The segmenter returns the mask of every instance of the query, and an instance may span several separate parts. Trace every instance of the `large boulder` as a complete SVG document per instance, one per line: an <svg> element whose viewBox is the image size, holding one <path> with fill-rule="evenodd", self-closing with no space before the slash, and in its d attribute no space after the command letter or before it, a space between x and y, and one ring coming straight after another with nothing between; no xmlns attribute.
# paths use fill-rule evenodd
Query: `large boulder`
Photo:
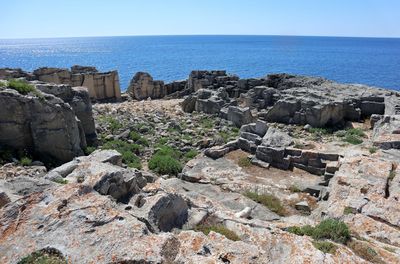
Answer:
<svg viewBox="0 0 400 264"><path fill-rule="evenodd" d="M71 87L70 85L35 82L36 88L41 91L48 94L52 94L60 98L71 106L75 114L81 123L84 131L87 143L91 145L97 141L97 135L95 130L95 126L92 109L92 106L87 87Z"/></svg>
<svg viewBox="0 0 400 264"><path fill-rule="evenodd" d="M165 86L163 81L155 81L149 73L142 72L138 72L132 79L128 88L127 92L134 98L138 100L141 100L149 98L155 99L162 98L166 95L166 91Z"/></svg>
<svg viewBox="0 0 400 264"><path fill-rule="evenodd" d="M234 106L230 106L229 108L228 106L227 119L230 121L235 125L238 127L251 123L253 121L253 117L252 115L249 107L241 108L243 107Z"/></svg>
<svg viewBox="0 0 400 264"><path fill-rule="evenodd" d="M64 162L69 161L76 156L83 155L83 150L86 146L86 141L84 131L80 121L77 118L71 106L59 98L52 95L42 94L41 96L23 95L14 90L6 89L0 91L0 104L3 105L0 115L0 144L11 147L15 149L25 149L29 150L44 160L52 160L58 162Z"/></svg>

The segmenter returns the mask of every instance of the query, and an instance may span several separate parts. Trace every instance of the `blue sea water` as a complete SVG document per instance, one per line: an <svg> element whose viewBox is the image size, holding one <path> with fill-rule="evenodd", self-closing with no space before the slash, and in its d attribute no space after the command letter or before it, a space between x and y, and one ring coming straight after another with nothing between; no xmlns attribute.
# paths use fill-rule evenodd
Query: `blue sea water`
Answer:
<svg viewBox="0 0 400 264"><path fill-rule="evenodd" d="M76 64L95 66L101 71L105 71L117 69L119 71L122 90L126 89L132 76L138 71L146 71L152 74L154 78L167 81L186 79L191 70L200 69L224 69L243 78L252 77L262 77L269 73L286 72L296 74L319 76L345 83L358 83L400 90L400 39L319 37L271 36L136 36L134 37L105 37L73 38L0 40L0 67L19 67L30 71L41 66L56 67L69 67Z"/></svg>

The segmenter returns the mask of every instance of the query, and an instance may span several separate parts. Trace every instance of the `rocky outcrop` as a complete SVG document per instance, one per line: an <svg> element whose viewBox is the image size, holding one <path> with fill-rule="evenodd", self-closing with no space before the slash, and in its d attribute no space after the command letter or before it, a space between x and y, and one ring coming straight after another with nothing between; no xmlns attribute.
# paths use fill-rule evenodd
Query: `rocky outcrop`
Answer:
<svg viewBox="0 0 400 264"><path fill-rule="evenodd" d="M400 149L400 115L394 115L390 116L375 116L374 119L377 119L373 125L374 128L373 133L373 141L374 145L383 149Z"/></svg>
<svg viewBox="0 0 400 264"><path fill-rule="evenodd" d="M165 86L163 81L154 81L151 75L147 73L143 72L137 72L132 79L128 88L127 93L131 94L131 97L136 99L141 100L149 98L154 99L163 98L167 94Z"/></svg>
<svg viewBox="0 0 400 264"><path fill-rule="evenodd" d="M85 134L86 140L89 145L95 144L97 140L97 136L95 126L92 110L92 106L88 91L86 87L72 87L68 85L63 84L59 85L48 83L36 82L32 82L38 90L48 94L52 94L60 98L71 106L75 114L81 123Z"/></svg>
<svg viewBox="0 0 400 264"><path fill-rule="evenodd" d="M81 123L77 118L74 111L69 104L65 103L62 99L48 94L43 94L39 96L31 95L21 95L17 91L9 89L0 90L0 104L3 105L0 115L0 144L11 147L15 149L26 149L45 160L51 160L59 162L65 162L71 160L72 158L83 154L83 150L86 146L85 132Z"/></svg>
<svg viewBox="0 0 400 264"><path fill-rule="evenodd" d="M29 80L36 80L48 83L59 84L64 84L76 87L84 86L88 89L91 100L114 100L118 101L121 99L121 95L118 72L114 71L99 73L95 67L80 66L76 65L71 67L71 70L62 68L51 68L45 67L34 70L33 73L25 72L20 69L10 69L6 68L0 69L0 79L6 79L23 77Z"/></svg>
<svg viewBox="0 0 400 264"><path fill-rule="evenodd" d="M342 126L347 121L359 121L374 114L382 114L395 111L398 107L399 95L392 91L384 90L361 85L349 85L341 84L321 78L310 77L281 74L269 75L265 78L240 80L236 78L231 78L224 72L217 71L213 72L193 72L189 78L188 87L196 92L185 100L183 110L190 112L193 108L184 106L193 105L195 101L207 99L198 94L201 89L212 91L223 88L228 97L219 93L208 96L211 100L205 101L215 108L215 104L221 109L227 106L227 104L248 107L253 111L257 111L257 117L268 122L276 122L290 124L309 125L313 127ZM222 116L227 117L227 111L222 111ZM195 111L204 111L203 107Z"/></svg>

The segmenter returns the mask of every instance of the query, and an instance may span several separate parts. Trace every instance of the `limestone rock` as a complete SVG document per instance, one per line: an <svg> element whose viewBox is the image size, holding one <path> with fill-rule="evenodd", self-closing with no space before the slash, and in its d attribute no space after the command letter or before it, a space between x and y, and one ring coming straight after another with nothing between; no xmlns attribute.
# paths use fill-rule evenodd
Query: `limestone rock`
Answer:
<svg viewBox="0 0 400 264"><path fill-rule="evenodd" d="M4 90L0 92L0 103L3 107L0 113L0 143L15 149L27 149L38 155L44 159L65 162L69 161L74 157L84 154L82 150L86 145L85 135L81 133L83 129L81 124L77 119L73 110L69 105L60 99L48 94L44 99L33 96L24 96L13 90Z"/></svg>
<svg viewBox="0 0 400 264"><path fill-rule="evenodd" d="M395 115L391 116L382 116L379 121L375 122L374 126L373 135L373 139L374 145L379 147L383 149L400 149L400 115Z"/></svg>
<svg viewBox="0 0 400 264"><path fill-rule="evenodd" d="M166 95L166 91L165 86L163 81L154 81L150 74L143 72L137 72L132 79L129 87L127 91L132 97L138 100L148 99L149 97L153 99L162 98Z"/></svg>
<svg viewBox="0 0 400 264"><path fill-rule="evenodd" d="M230 121L234 123L237 127L241 127L243 125L251 123L253 121L253 117L250 111L250 108L243 108L235 106L231 106L228 108L227 119Z"/></svg>

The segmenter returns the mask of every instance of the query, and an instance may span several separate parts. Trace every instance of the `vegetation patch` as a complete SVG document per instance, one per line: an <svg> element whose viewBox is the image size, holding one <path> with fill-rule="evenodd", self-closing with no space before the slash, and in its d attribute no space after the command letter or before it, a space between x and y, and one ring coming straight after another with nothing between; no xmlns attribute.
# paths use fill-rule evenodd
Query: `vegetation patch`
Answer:
<svg viewBox="0 0 400 264"><path fill-rule="evenodd" d="M22 157L20 161L20 164L23 166L30 166L32 163L32 159L29 159L31 158L24 156L26 157Z"/></svg>
<svg viewBox="0 0 400 264"><path fill-rule="evenodd" d="M141 145L146 147L150 147L148 146L150 145L147 139L142 136L137 132L135 131L131 131L129 136L131 140L133 140L136 144Z"/></svg>
<svg viewBox="0 0 400 264"><path fill-rule="evenodd" d="M184 157L186 161L188 161L194 158L198 155L198 151L194 149L191 150L184 154Z"/></svg>
<svg viewBox="0 0 400 264"><path fill-rule="evenodd" d="M35 87L27 82L28 81L22 80L12 79L8 81L8 83L7 87L13 89L17 91L21 94L25 95L31 92L32 92L36 91Z"/></svg>
<svg viewBox="0 0 400 264"><path fill-rule="evenodd" d="M299 187L295 185L291 185L289 188L289 191L293 193L299 193L303 191L299 188Z"/></svg>
<svg viewBox="0 0 400 264"><path fill-rule="evenodd" d="M357 210L351 207L345 207L343 211L343 213L344 215L355 214L357 213Z"/></svg>
<svg viewBox="0 0 400 264"><path fill-rule="evenodd" d="M342 141L355 145L359 145L359 144L363 143L363 138L367 136L366 135L362 129L358 128L350 128L352 129L342 130L337 132L336 134L337 136L342 138Z"/></svg>
<svg viewBox="0 0 400 264"><path fill-rule="evenodd" d="M336 252L337 248L338 247L334 244L328 241L314 241L311 243L315 246L314 247L321 251L325 253L334 254Z"/></svg>
<svg viewBox="0 0 400 264"><path fill-rule="evenodd" d="M273 212L283 217L286 213L286 211L281 202L278 198L273 195L268 194L264 194L260 195L254 192L249 191L244 193L244 195L252 200L265 206L271 210Z"/></svg>
<svg viewBox="0 0 400 264"><path fill-rule="evenodd" d="M168 146L163 146L159 148L148 162L149 169L159 174L178 175L182 171L183 167L179 160L181 156L180 152Z"/></svg>
<svg viewBox="0 0 400 264"><path fill-rule="evenodd" d="M306 235L311 237L317 240L321 240L328 239L338 243L345 244L350 240L350 232L347 226L344 222L338 220L332 219L325 219L321 223L314 227L308 225L301 227L289 227L287 231L301 236Z"/></svg>
<svg viewBox="0 0 400 264"><path fill-rule="evenodd" d="M57 251L53 250L49 250L45 249L45 250L36 251L20 260L17 264L67 264L67 263L66 259L62 256L62 254Z"/></svg>
<svg viewBox="0 0 400 264"><path fill-rule="evenodd" d="M382 264L384 263L382 259L380 257L378 253L365 242L354 240L353 240L346 244L350 248L351 248L354 253L365 260L369 261L370 262L378 264Z"/></svg>
<svg viewBox="0 0 400 264"><path fill-rule="evenodd" d="M141 169L142 167L140 159L136 154L139 154L143 149L143 147L137 144L131 144L127 142L120 140L113 140L105 143L102 147L102 149L113 149L121 153L123 162L129 167L134 168Z"/></svg>
<svg viewBox="0 0 400 264"><path fill-rule="evenodd" d="M375 147L370 147L369 150L370 154L372 154L376 153L378 149Z"/></svg>
<svg viewBox="0 0 400 264"><path fill-rule="evenodd" d="M64 179L54 179L53 182L60 184L67 184L68 182L68 180Z"/></svg>
<svg viewBox="0 0 400 264"><path fill-rule="evenodd" d="M99 119L100 122L107 124L112 133L116 133L117 131L123 127L123 126L118 120L113 117L109 116L101 116Z"/></svg>
<svg viewBox="0 0 400 264"><path fill-rule="evenodd" d="M218 225L199 225L195 227L195 231L201 232L207 235L212 231L220 234L233 241L239 241L241 240L239 236L233 231L220 224Z"/></svg>

